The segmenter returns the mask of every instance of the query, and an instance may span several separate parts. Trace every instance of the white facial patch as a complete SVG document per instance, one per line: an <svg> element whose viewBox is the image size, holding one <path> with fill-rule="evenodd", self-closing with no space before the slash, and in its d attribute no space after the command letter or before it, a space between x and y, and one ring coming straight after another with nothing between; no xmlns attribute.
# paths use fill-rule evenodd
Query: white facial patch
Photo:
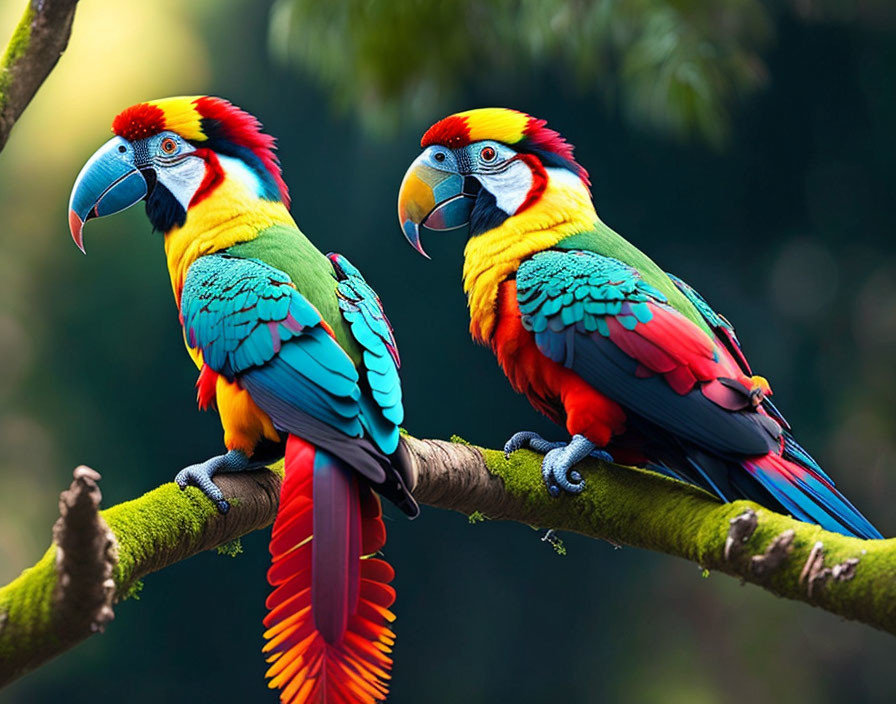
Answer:
<svg viewBox="0 0 896 704"><path fill-rule="evenodd" d="M167 188L186 211L192 199L205 177L206 167L204 160L196 157L187 157L171 165L156 170L159 182Z"/></svg>
<svg viewBox="0 0 896 704"><path fill-rule="evenodd" d="M520 160L514 160L506 170L493 173L477 173L476 176L485 188L495 197L497 206L509 216L514 214L523 203L533 184L533 177L530 167L524 162Z"/></svg>
<svg viewBox="0 0 896 704"><path fill-rule="evenodd" d="M251 169L240 159L222 155L218 155L219 162L229 178L245 185L249 192L255 195L260 195L262 191L262 186L261 181L257 174Z"/></svg>
<svg viewBox="0 0 896 704"><path fill-rule="evenodd" d="M551 182L562 186L575 187L581 187L581 178L577 175L568 169L555 167L548 167L546 171Z"/></svg>

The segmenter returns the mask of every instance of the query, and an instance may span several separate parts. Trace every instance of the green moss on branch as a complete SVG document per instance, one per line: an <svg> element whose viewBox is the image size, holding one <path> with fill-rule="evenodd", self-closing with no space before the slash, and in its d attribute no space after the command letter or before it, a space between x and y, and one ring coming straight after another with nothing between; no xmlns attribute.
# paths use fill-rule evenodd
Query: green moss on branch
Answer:
<svg viewBox="0 0 896 704"><path fill-rule="evenodd" d="M843 617L857 620L896 634L896 540L866 541L834 534L744 501L724 505L700 490L643 470L590 461L582 466L587 485L581 495L550 498L541 480L540 456L523 450L506 459L502 453L465 444L405 437L414 472L414 493L419 502L493 520L515 520L535 527L573 531L593 538L649 549L691 560L704 568L729 574L779 595L811 604ZM215 479L233 505L229 513L222 517L195 488L182 492L169 483L137 499L99 513L117 541L117 561L112 572L115 601L130 596L141 577L203 550L214 548L272 522L276 512L282 468L276 471L221 475ZM52 547L36 565L0 591L0 686L68 648L91 633L88 628L77 638L61 637L65 630L56 618L57 552Z"/></svg>
<svg viewBox="0 0 896 704"><path fill-rule="evenodd" d="M0 60L0 151L5 144L14 125L50 72L54 67L67 46L78 0L30 0Z"/></svg>
<svg viewBox="0 0 896 704"><path fill-rule="evenodd" d="M420 501L465 512L482 511L492 520L509 519L540 527L572 531L595 538L661 552L690 560L705 568L723 572L759 586L779 596L802 601L842 616L896 634L896 539L864 540L848 537L773 512L747 500L724 504L705 492L648 471L593 461L583 465L586 486L582 494L551 498L545 490L540 471L541 457L528 451L516 452L507 460L502 452L481 449L481 474L457 478L455 492L446 492L443 480L437 487L429 485L432 472L421 471L415 493ZM457 451L438 442L438 453ZM465 453L465 465L475 461ZM421 444L436 445L430 441L414 441ZM422 450L428 458L432 450Z"/></svg>
<svg viewBox="0 0 896 704"><path fill-rule="evenodd" d="M10 39L0 63L0 110L2 110L5 103L7 90L13 74L12 70L16 63L25 55L30 42L31 34L31 27L34 17L34 11L30 3L26 8Z"/></svg>
<svg viewBox="0 0 896 704"><path fill-rule="evenodd" d="M117 559L112 570L114 585L113 602L136 594L138 581L148 574L200 552L228 543L245 534L270 524L276 512L282 467L274 467L275 471L251 472L243 476L225 475L215 479L232 503L232 509L224 516L194 487L182 492L174 483L166 484L138 498L98 513L112 533L117 543ZM63 614L57 593L59 576L57 547L54 543L38 563L0 590L0 687L76 644L96 630L90 619L83 623L72 623L72 618Z"/></svg>

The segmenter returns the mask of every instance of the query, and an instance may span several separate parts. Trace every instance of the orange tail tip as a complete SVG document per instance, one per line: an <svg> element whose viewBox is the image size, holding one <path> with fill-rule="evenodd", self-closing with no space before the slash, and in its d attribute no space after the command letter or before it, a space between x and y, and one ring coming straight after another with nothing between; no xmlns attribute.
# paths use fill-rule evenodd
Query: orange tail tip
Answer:
<svg viewBox="0 0 896 704"><path fill-rule="evenodd" d="M358 567L348 571L355 581L348 589L354 600L342 639L328 643L315 622L312 594L314 461L316 450L312 445L291 436L287 444L285 478L281 490L281 501L271 540L272 563L267 576L273 590L267 601L269 612L264 621L266 628L263 652L267 654L269 687L279 689L282 704L374 704L386 698L392 663L390 655L396 635L385 625L395 619L390 609L396 594L389 584L394 577L394 569L383 560L371 557L361 558ZM378 497L367 488L361 488L356 509L361 525L360 553L368 555L381 549L385 542L385 529Z"/></svg>

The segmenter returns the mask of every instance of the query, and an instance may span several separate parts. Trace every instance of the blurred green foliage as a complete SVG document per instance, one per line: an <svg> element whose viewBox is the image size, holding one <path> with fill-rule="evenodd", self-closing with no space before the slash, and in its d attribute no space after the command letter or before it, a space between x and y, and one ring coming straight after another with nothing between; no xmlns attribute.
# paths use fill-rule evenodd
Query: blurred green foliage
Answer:
<svg viewBox="0 0 896 704"><path fill-rule="evenodd" d="M277 0L272 10L269 39L274 55L327 85L339 106L356 112L365 125L389 129L435 111L447 111L460 94L474 86L484 91L494 84L525 84L533 70L548 70L557 79L575 84L582 92L599 94L609 106L618 103L627 116L634 122L682 136L695 135L719 144L729 130L728 109L737 98L748 95L763 83L767 71L760 54L772 32L770 15L761 0L459 0L453 2L434 0L348 0L344 2L320 2L316 0Z"/></svg>

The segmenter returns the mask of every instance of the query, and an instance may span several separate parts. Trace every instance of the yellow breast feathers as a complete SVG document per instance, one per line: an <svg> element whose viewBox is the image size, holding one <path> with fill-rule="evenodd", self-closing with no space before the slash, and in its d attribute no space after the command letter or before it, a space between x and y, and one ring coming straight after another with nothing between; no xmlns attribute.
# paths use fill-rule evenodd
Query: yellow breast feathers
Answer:
<svg viewBox="0 0 896 704"><path fill-rule="evenodd" d="M577 178L562 178L551 174L545 191L537 202L521 213L510 217L495 229L470 237L465 248L463 279L471 317L470 331L475 341L486 343L492 334L496 321L496 304L499 285L514 274L522 261L538 251L550 248L566 237L593 228L597 218L588 188Z"/></svg>
<svg viewBox="0 0 896 704"><path fill-rule="evenodd" d="M261 231L275 225L296 226L284 203L259 198L236 179L227 178L217 187L212 195L189 208L187 218L183 226L174 228L165 234L165 249L170 277L178 307L185 277L190 266L198 257L225 249L235 244L253 239Z"/></svg>

